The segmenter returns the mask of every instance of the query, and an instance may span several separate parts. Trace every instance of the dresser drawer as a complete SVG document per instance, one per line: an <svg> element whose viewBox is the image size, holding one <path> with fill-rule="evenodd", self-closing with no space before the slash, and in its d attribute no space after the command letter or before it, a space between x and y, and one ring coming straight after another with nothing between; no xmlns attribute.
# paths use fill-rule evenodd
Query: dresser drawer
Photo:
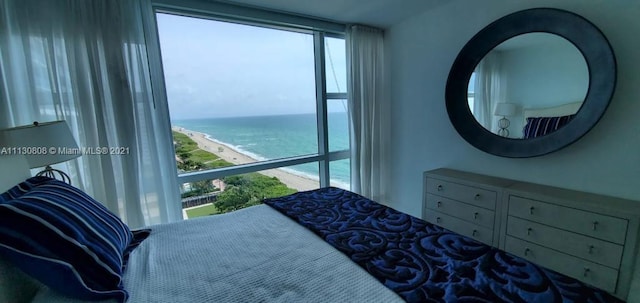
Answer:
<svg viewBox="0 0 640 303"><path fill-rule="evenodd" d="M618 269L622 258L623 246L616 244L574 233L514 217L509 215L507 223L507 234L512 236L550 248L578 257L613 268Z"/></svg>
<svg viewBox="0 0 640 303"><path fill-rule="evenodd" d="M508 215L514 216L574 232L612 242L620 244L624 244L626 235L627 225L627 220L609 216L547 203L515 196L509 196L509 204Z"/></svg>
<svg viewBox="0 0 640 303"><path fill-rule="evenodd" d="M544 267L558 272L582 281L612 293L616 290L618 271L613 269L568 255L528 242L510 236L506 236L505 251L529 260Z"/></svg>
<svg viewBox="0 0 640 303"><path fill-rule="evenodd" d="M436 211L428 210L425 215L425 219L430 222L450 230L457 233L474 239L485 243L492 246L493 236L493 230L477 225L471 223Z"/></svg>
<svg viewBox="0 0 640 303"><path fill-rule="evenodd" d="M431 209L446 214L477 224L493 229L494 225L494 219L495 215L494 211L479 207L431 194L427 194L426 205L427 209Z"/></svg>
<svg viewBox="0 0 640 303"><path fill-rule="evenodd" d="M456 200L477 206L492 210L495 210L496 206L497 193L494 191L484 189L431 178L427 178L426 181L427 193L435 194L439 196Z"/></svg>

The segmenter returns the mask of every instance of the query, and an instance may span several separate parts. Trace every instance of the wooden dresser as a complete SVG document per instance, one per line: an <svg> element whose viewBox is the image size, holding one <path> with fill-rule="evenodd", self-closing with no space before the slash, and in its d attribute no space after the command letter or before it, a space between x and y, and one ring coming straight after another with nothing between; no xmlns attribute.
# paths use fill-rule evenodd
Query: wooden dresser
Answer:
<svg viewBox="0 0 640 303"><path fill-rule="evenodd" d="M424 178L425 189L423 211L423 217L428 221L446 228L457 233L474 238L489 245L498 246L499 240L499 227L501 223L499 212L504 188L515 181L445 169L439 169L425 173Z"/></svg>
<svg viewBox="0 0 640 303"><path fill-rule="evenodd" d="M492 177L446 169L425 172L423 219L464 235L472 237L543 266L600 288L626 300L630 290L637 252L640 218L640 202L535 184Z"/></svg>

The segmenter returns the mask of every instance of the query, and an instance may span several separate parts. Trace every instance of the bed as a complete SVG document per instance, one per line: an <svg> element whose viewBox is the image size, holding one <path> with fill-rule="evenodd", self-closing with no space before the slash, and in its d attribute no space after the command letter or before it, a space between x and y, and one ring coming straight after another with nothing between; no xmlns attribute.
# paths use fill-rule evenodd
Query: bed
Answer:
<svg viewBox="0 0 640 303"><path fill-rule="evenodd" d="M398 295L386 288L342 254L323 241L267 205L261 205L212 218L197 219L152 227L152 233L131 256L125 277L125 289L129 289L129 302L352 302L402 302ZM38 292L32 302L86 302L81 300L71 300L45 287Z"/></svg>
<svg viewBox="0 0 640 303"><path fill-rule="evenodd" d="M126 243L126 265L122 271L121 291L112 293L103 302L138 302L453 302L618 302L617 298L575 280L539 267L522 259L387 207L350 192L331 187L265 200L262 204L227 214L153 226L148 229L133 231L128 241L115 240ZM83 203L93 203L89 197L70 186L52 179L30 178L0 196L0 248L6 248L6 221L12 221L6 214L8 200L32 197L24 205L38 204L33 195L50 197L68 195L85 199ZM35 296L24 299L28 302L87 302L62 293L68 290L53 289L73 283L70 279L54 278L43 285L30 281L24 276L4 281L3 287L36 286ZM2 272L14 265L24 269L22 264L4 261ZM118 225L117 220L105 212L104 217ZM0 249L3 258L7 259L6 249ZM92 212L103 212L98 204Z"/></svg>
<svg viewBox="0 0 640 303"><path fill-rule="evenodd" d="M583 104L581 100L580 102L575 102L567 103L556 106L540 108L524 108L523 111L523 139L533 138L545 135L558 129L567 124L575 115Z"/></svg>

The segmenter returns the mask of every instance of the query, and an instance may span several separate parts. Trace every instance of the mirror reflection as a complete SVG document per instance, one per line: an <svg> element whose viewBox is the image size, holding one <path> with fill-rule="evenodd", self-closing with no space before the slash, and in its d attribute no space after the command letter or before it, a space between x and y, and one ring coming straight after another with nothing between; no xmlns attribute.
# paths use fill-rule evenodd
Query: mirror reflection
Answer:
<svg viewBox="0 0 640 303"><path fill-rule="evenodd" d="M570 121L582 105L588 90L589 82L589 71L585 60L580 52L572 43L560 36L548 33L528 33L508 39L490 51L477 65L468 82L468 105L475 118L483 127L500 136L516 139L526 139L545 135L560 128Z"/></svg>

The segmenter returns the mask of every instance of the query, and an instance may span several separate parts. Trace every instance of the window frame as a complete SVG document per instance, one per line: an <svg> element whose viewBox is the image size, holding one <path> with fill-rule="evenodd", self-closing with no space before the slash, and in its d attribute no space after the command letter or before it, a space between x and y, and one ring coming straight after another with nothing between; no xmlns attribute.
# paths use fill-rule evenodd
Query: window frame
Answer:
<svg viewBox="0 0 640 303"><path fill-rule="evenodd" d="M219 179L224 177L309 163L318 163L319 187L325 187L330 186L330 162L351 158L351 148L329 152L328 120L327 101L335 99L347 100L347 93L330 93L326 92L325 47L325 38L345 38L345 25L331 22L254 8L222 3L189 0L185 1L173 0L157 0L152 3L152 17L148 20L146 25L147 37L154 37L146 42L150 45L148 50L151 63L150 71L154 88L154 99L159 100L168 104L159 39L158 26L156 18L156 13L163 13L245 25L258 26L271 29L305 33L313 35L316 91L316 106L318 150L316 154L297 156L238 165L208 170L180 173L176 170L176 177L179 184L206 180ZM170 121L168 110L166 120Z"/></svg>
<svg viewBox="0 0 640 303"><path fill-rule="evenodd" d="M473 98L474 102L473 100L474 103L472 103L468 101L470 111L473 113L474 112L475 102L475 83L474 84L474 90L473 92L469 92L467 88L467 101L469 98ZM473 71L469 81L473 81L475 82L475 74L477 72ZM466 86L469 87L469 85Z"/></svg>

